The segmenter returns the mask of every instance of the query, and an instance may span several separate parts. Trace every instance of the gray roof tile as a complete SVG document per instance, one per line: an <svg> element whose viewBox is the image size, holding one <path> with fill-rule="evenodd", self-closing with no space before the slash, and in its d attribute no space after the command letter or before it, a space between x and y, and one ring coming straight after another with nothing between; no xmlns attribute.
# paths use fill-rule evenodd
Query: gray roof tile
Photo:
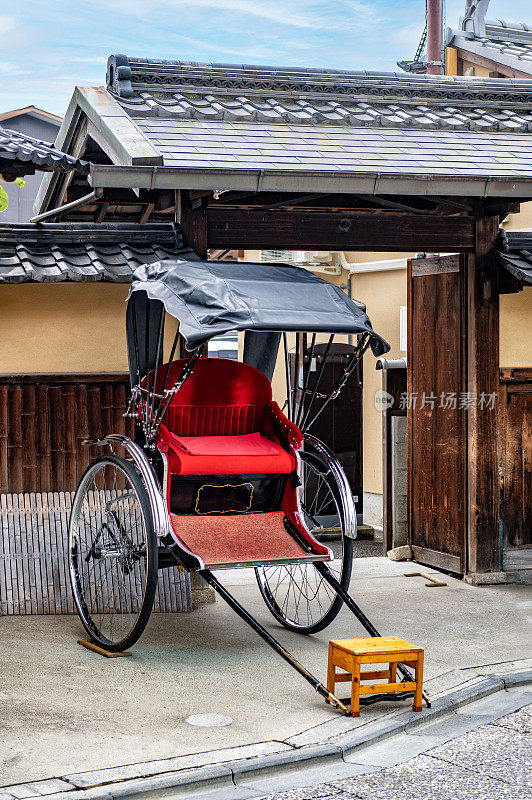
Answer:
<svg viewBox="0 0 532 800"><path fill-rule="evenodd" d="M530 176L532 172L532 80L444 77L242 65L206 64L140 59L114 56L109 59L108 90L162 157L165 166L195 169L252 170L307 171L399 174L409 177L420 175L497 177Z"/></svg>
<svg viewBox="0 0 532 800"><path fill-rule="evenodd" d="M16 167L18 172L24 171L28 174L33 173L36 169L44 171L55 171L66 172L75 170L83 174L88 174L90 167L89 163L75 158L55 149L53 145L36 139L20 132L0 127L0 171L8 170L10 166ZM7 162L3 168L1 162Z"/></svg>
<svg viewBox="0 0 532 800"><path fill-rule="evenodd" d="M532 131L532 82L491 79L421 76L408 76L392 73L349 72L235 65L205 64L127 58L123 56L112 56L109 61L110 66L119 63L122 76L127 75L127 80L109 82L108 86L124 110L134 118L154 118L163 121L202 121L329 125L390 125L413 128L420 127L498 130L499 120L492 114L504 106L511 124L523 132Z"/></svg>
<svg viewBox="0 0 532 800"><path fill-rule="evenodd" d="M523 284L532 285L532 232L512 231L507 231L502 229L500 230L498 259L500 264L506 269Z"/></svg>
<svg viewBox="0 0 532 800"><path fill-rule="evenodd" d="M470 174L482 174L487 170L494 175L529 174L532 170L532 138L522 134L508 136L502 133L401 130L394 127L373 129L318 125L310 129L303 125L268 125L246 126L245 138L234 124L221 122L206 128L200 123L166 120L164 136L160 132L160 121L142 117L133 119L163 156L166 166L181 166L210 167L234 163L236 168L271 168L275 165L293 169L345 170L375 167L383 172L401 171L415 173L427 171L442 174L455 174L457 170Z"/></svg>
<svg viewBox="0 0 532 800"><path fill-rule="evenodd" d="M488 21L484 22L479 18L475 24L476 32L461 29L448 31L447 44L473 54L478 55L524 74L532 75L532 31L525 23L508 23L503 20Z"/></svg>
<svg viewBox="0 0 532 800"><path fill-rule="evenodd" d="M180 227L169 224L148 224L144 225L75 223L34 225L30 223L15 224L0 224L0 283L83 281L96 281L129 282L133 271L140 265L175 256L188 250L184 249Z"/></svg>

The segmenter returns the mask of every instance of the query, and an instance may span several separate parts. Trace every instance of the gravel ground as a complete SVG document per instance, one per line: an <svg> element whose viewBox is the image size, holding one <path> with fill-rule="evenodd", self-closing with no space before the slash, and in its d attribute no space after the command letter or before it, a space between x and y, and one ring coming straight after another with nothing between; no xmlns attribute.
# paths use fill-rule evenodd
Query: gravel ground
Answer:
<svg viewBox="0 0 532 800"><path fill-rule="evenodd" d="M403 800L502 800L529 800L532 796L532 704L434 748L399 765L363 776L340 780L311 787L269 795L265 800L388 800L396 798Z"/></svg>

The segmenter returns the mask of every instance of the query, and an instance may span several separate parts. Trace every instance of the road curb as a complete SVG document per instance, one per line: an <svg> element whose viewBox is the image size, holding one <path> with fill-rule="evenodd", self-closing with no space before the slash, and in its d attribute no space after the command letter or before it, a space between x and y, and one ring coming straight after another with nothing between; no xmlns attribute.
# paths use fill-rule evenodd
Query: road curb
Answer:
<svg viewBox="0 0 532 800"><path fill-rule="evenodd" d="M420 713L407 711L364 724L349 732L331 737L322 743L302 746L287 750L219 763L207 763L193 768L154 774L133 778L117 780L90 786L86 784L76 786L72 776L0 787L0 800L31 800L44 797L48 800L113 800L142 797L150 793L159 798L224 787L236 785L238 781L314 766L351 756L356 751L370 746L397 734L413 729L490 695L507 689L532 683L532 668L493 674L478 674L462 684L446 690L433 700L431 707Z"/></svg>

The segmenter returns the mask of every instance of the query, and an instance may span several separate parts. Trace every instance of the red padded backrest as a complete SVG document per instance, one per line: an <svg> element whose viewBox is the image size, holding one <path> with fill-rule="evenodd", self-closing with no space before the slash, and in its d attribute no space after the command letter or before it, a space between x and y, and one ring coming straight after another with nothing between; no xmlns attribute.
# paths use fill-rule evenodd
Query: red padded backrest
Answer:
<svg viewBox="0 0 532 800"><path fill-rule="evenodd" d="M203 358L198 360L191 375L178 393L174 396L163 422L170 431L180 436L235 435L262 431L266 405L272 398L272 389L269 381L260 371L249 365L227 359ZM185 360L178 360L172 364L167 385L169 389L176 381L184 365ZM158 373L164 377L165 368L159 368Z"/></svg>

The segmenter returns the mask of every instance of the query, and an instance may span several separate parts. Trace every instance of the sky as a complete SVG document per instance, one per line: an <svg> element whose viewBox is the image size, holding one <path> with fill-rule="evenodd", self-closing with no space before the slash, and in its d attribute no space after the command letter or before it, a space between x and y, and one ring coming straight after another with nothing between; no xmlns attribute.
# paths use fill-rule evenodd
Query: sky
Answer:
<svg viewBox="0 0 532 800"><path fill-rule="evenodd" d="M396 61L413 58L424 24L425 0L338 0L328 3L321 0L20 0L16 3L5 0L0 6L0 112L32 104L59 115L64 115L75 85L101 85L105 83L106 60L110 54L123 53L132 57L163 58L189 61L318 67L359 70L397 71ZM531 0L492 0L487 18L532 22ZM446 25L455 27L465 6L465 0L446 0Z"/></svg>

